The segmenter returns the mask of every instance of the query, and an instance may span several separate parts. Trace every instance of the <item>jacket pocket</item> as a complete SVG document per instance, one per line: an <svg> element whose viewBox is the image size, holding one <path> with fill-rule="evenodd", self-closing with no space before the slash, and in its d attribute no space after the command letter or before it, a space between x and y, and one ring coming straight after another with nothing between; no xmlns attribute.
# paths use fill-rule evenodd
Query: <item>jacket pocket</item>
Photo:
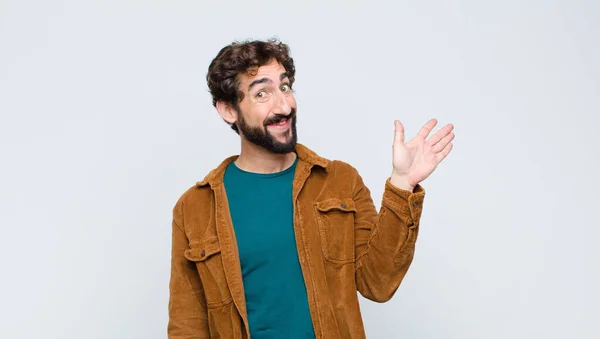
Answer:
<svg viewBox="0 0 600 339"><path fill-rule="evenodd" d="M233 301L227 285L222 259L220 245L217 237L211 237L201 241L191 241L189 248L185 250L184 255L188 260L195 263L203 286L208 308L220 307Z"/></svg>
<svg viewBox="0 0 600 339"><path fill-rule="evenodd" d="M328 261L340 264L354 262L355 258L354 237L354 214L356 210L354 201L350 198L331 198L322 201L316 202L315 207L321 240L321 245L324 258Z"/></svg>

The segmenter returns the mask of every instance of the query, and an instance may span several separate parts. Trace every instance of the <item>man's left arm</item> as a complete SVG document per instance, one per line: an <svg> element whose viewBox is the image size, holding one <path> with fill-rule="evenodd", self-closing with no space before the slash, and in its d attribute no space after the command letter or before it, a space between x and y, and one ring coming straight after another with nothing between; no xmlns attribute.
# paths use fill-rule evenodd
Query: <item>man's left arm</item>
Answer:
<svg viewBox="0 0 600 339"><path fill-rule="evenodd" d="M365 186L361 177L355 173L354 198L356 208L355 219L355 276L358 290L365 298L379 302L389 301L399 286L408 270L413 258L425 192L421 186L417 185L412 192L401 189L386 181L380 212L378 214L373 204L369 189Z"/></svg>
<svg viewBox="0 0 600 339"><path fill-rule="evenodd" d="M355 173L355 181L353 187L353 198L356 207L355 222L355 276L358 291L366 298L380 302L388 301L398 288L412 262L425 192L419 183L428 177L442 160L451 152L454 125L448 124L428 139L430 133L437 123L437 119L431 119L424 125L413 139L405 143L404 128L400 121L395 121L395 126L392 159L393 168L391 177L387 180L379 214L375 210L370 193L359 174Z"/></svg>

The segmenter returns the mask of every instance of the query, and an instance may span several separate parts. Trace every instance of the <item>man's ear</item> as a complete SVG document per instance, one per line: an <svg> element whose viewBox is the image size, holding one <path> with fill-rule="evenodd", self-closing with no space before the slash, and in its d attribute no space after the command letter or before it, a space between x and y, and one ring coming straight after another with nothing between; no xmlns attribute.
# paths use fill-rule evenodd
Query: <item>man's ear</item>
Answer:
<svg viewBox="0 0 600 339"><path fill-rule="evenodd" d="M217 101L216 104L216 108L218 112L224 120L230 124L234 124L237 121L238 115L237 111L229 104L225 102L221 101Z"/></svg>

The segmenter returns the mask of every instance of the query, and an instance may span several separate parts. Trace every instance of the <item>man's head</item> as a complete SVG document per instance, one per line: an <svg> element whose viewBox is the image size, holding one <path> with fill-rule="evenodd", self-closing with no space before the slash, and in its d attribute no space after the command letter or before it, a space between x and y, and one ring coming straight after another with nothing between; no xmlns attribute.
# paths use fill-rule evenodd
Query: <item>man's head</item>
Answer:
<svg viewBox="0 0 600 339"><path fill-rule="evenodd" d="M235 42L223 48L209 66L207 77L208 86L213 99L213 103L224 120L239 134L245 139L270 151L281 154L293 151L297 142L296 125L296 102L292 90L295 74L295 69L293 61L289 54L288 46L276 40L264 41Z"/></svg>

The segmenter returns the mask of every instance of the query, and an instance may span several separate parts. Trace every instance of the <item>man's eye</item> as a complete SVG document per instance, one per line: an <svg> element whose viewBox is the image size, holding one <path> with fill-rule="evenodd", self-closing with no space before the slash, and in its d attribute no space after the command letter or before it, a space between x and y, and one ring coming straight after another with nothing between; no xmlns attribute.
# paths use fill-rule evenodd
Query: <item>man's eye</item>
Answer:
<svg viewBox="0 0 600 339"><path fill-rule="evenodd" d="M258 98L262 98L266 97L266 93L265 91L261 91L257 93L256 96Z"/></svg>
<svg viewBox="0 0 600 339"><path fill-rule="evenodd" d="M282 91L286 92L291 90L291 87L287 84L286 84L282 86L281 89Z"/></svg>

